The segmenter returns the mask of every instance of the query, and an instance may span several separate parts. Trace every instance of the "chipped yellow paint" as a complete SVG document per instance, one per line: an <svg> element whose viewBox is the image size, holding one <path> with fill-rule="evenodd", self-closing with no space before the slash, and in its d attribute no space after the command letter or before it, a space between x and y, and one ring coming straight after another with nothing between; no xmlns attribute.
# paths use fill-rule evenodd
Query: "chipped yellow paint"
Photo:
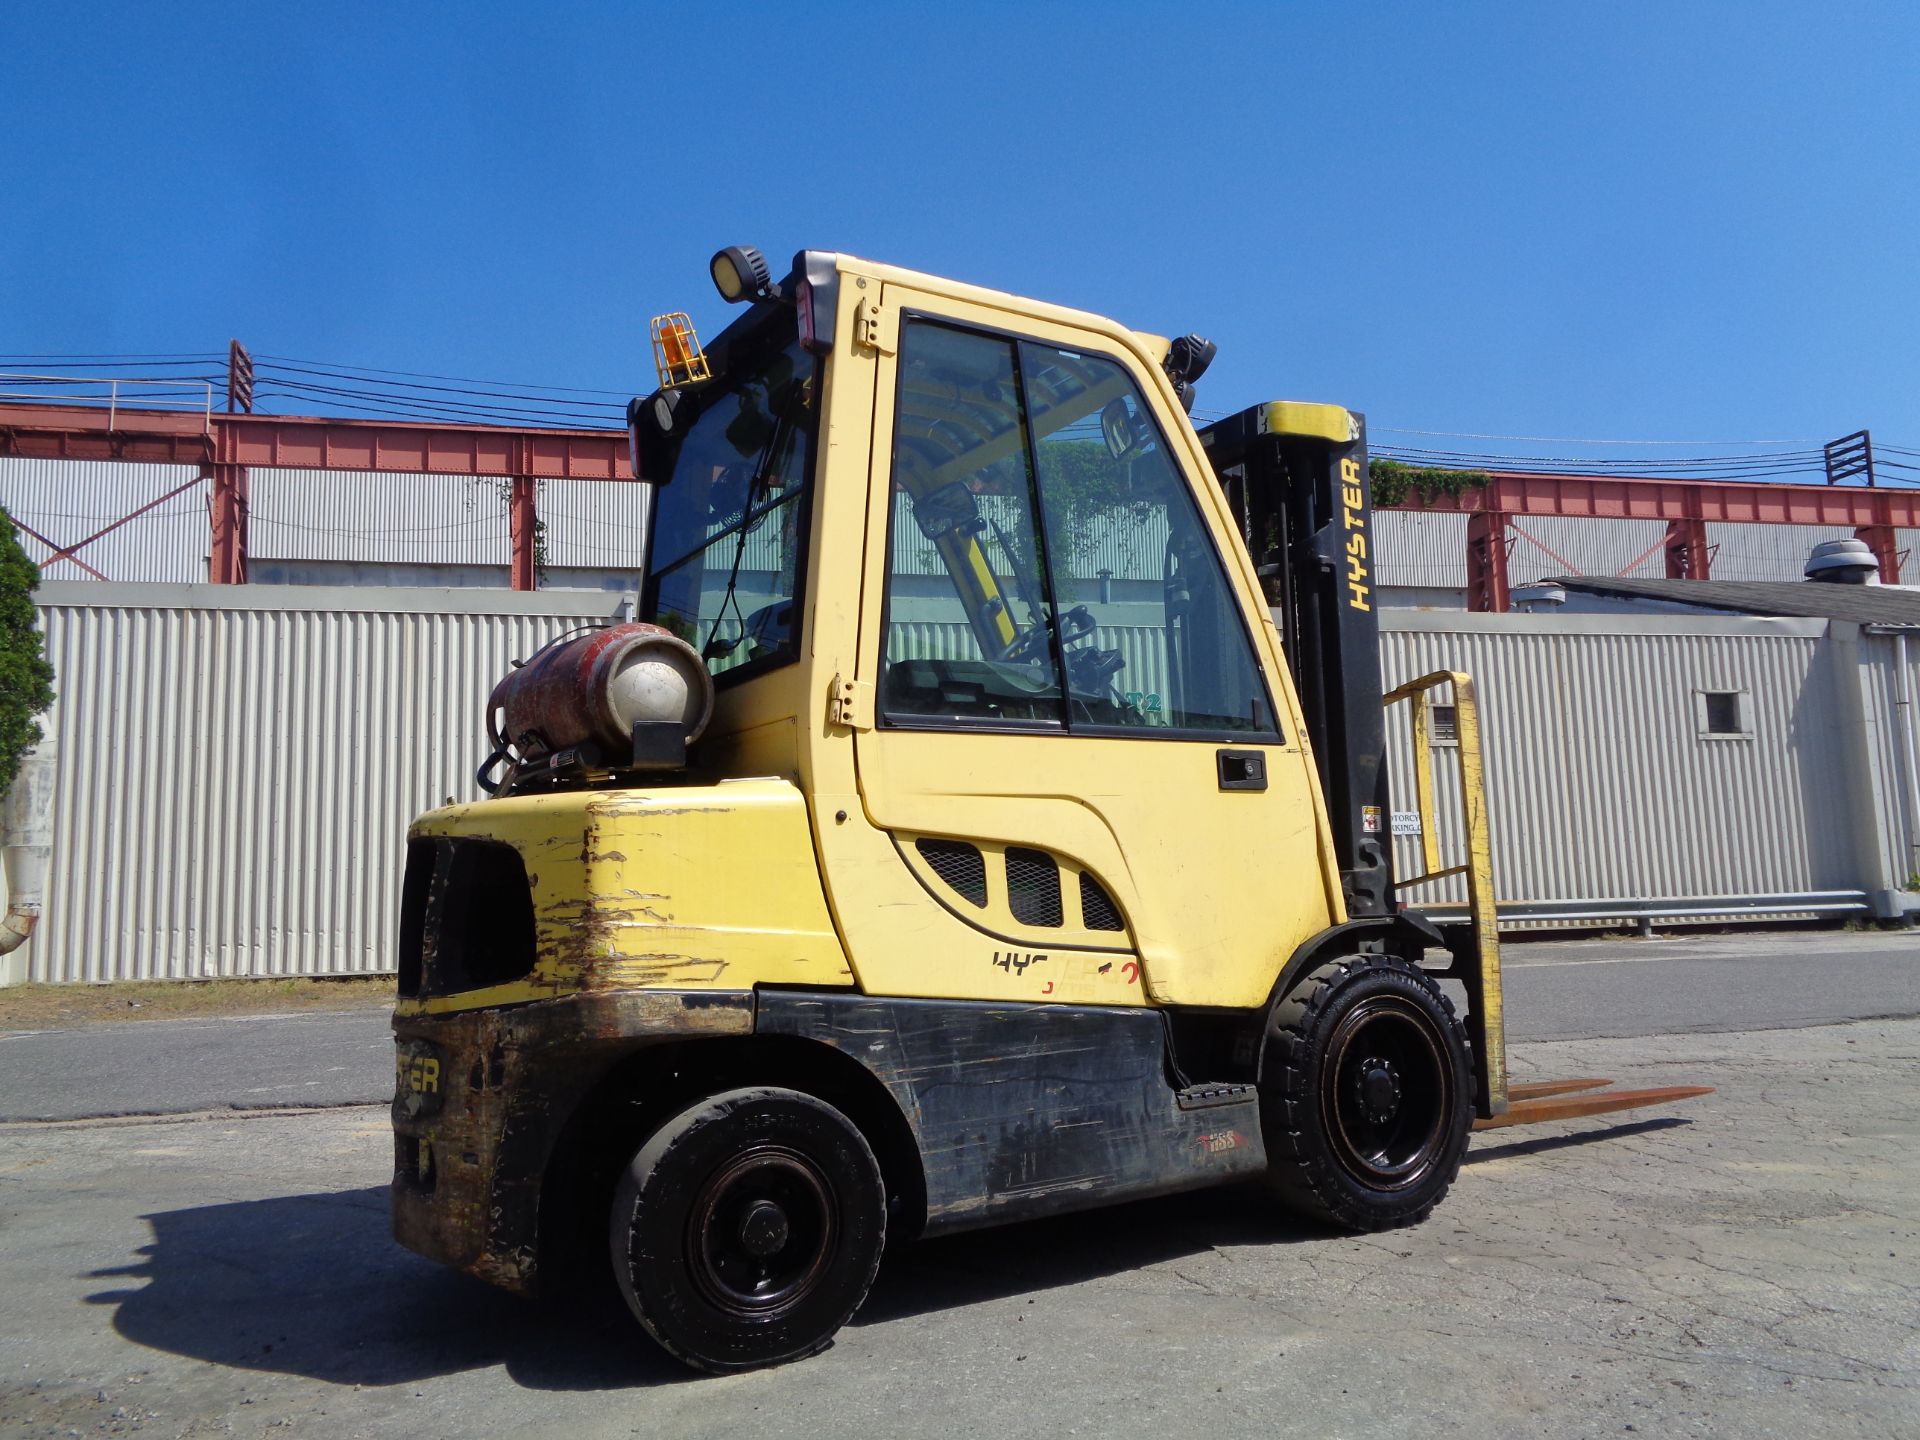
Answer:
<svg viewBox="0 0 1920 1440"><path fill-rule="evenodd" d="M429 1000L400 1002L398 1014L431 1014L532 1001L575 992L630 988L747 990L756 984L849 985L853 978L824 903L805 803L794 783L781 779L744 779L708 784L516 797L436 810L416 820L410 835L482 838L510 844L520 852L528 873L535 912L537 959L531 976L512 983Z"/></svg>

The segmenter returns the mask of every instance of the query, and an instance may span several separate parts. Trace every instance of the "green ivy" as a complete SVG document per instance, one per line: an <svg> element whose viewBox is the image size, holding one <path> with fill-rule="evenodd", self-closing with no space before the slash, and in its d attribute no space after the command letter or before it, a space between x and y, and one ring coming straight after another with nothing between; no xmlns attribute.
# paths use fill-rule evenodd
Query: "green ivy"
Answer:
<svg viewBox="0 0 1920 1440"><path fill-rule="evenodd" d="M35 718L51 705L53 672L44 655L44 640L37 626L32 596L40 578L38 568L19 545L15 528L5 512L0 509L0 795L10 787L22 758L43 738Z"/></svg>
<svg viewBox="0 0 1920 1440"><path fill-rule="evenodd" d="M1457 497L1464 493L1491 485L1491 477L1484 471L1408 465L1394 460L1375 458L1369 462L1373 504L1377 507L1391 507L1414 501L1430 501L1439 496Z"/></svg>

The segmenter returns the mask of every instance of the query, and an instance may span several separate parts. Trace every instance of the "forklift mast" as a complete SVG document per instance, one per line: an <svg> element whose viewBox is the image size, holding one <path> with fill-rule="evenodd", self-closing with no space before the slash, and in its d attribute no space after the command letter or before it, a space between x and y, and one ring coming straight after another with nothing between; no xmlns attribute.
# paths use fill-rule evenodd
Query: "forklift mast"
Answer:
<svg viewBox="0 0 1920 1440"><path fill-rule="evenodd" d="M1354 918L1388 915L1394 909L1391 833L1370 490L1364 416L1334 405L1275 402L1249 408L1199 430L1273 609L1322 782L1348 913Z"/></svg>

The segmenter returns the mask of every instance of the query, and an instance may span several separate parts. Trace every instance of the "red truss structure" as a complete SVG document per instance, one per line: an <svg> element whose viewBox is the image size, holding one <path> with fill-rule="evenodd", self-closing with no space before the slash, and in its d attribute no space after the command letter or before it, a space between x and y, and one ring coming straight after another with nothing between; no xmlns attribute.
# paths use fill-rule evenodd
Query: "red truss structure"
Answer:
<svg viewBox="0 0 1920 1440"><path fill-rule="evenodd" d="M42 566L67 558L101 579L77 553L94 540L204 479L211 481L212 584L246 582L248 470L257 466L510 479L510 572L514 589L535 589L536 482L541 479L629 481L633 478L625 431L532 428L9 403L0 405L0 456L194 465L197 478L68 547L34 536L55 552ZM1666 574L1671 578L1709 578L1711 562L1706 525L1722 522L1852 527L1876 554L1884 582L1898 583L1897 529L1920 528L1920 491L1864 487L1493 472L1489 486L1390 508L1468 513L1468 608L1495 612L1509 608L1508 558L1514 522L1532 516L1665 521Z"/></svg>

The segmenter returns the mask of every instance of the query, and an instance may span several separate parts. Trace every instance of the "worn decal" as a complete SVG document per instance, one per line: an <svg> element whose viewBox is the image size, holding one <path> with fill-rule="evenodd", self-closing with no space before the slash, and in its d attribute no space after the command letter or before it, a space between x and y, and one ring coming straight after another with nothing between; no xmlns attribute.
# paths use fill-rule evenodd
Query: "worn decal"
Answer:
<svg viewBox="0 0 1920 1440"><path fill-rule="evenodd" d="M1049 958L1047 953L1003 952L995 950L990 963L1012 974L1023 975L1030 966L1045 963Z"/></svg>

